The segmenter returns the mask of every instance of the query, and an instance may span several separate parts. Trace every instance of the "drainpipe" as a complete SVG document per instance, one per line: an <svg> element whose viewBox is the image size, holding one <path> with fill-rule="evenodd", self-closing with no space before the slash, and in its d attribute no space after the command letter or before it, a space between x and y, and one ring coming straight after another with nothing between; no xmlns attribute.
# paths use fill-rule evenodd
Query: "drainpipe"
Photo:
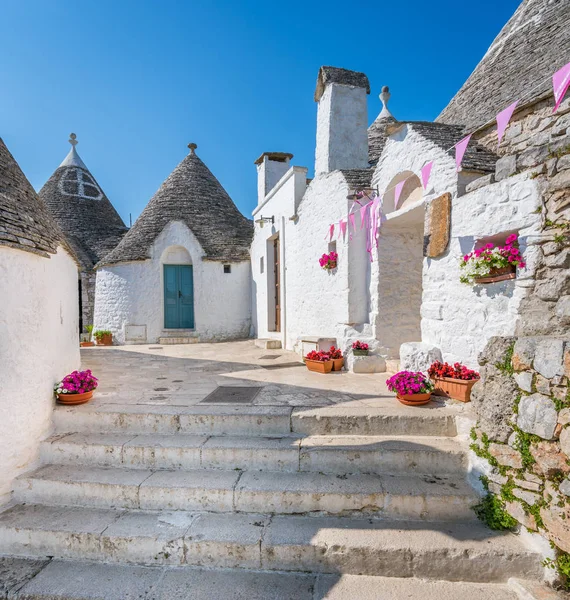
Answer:
<svg viewBox="0 0 570 600"><path fill-rule="evenodd" d="M286 333L287 321L286 314L287 316L286 297L286 274L285 251L286 240L285 233L285 226L286 224L284 215L281 218L281 240L280 249L281 255L280 260L282 273L281 274L281 303L282 309L281 313L282 327L282 346L284 350L286 347Z"/></svg>

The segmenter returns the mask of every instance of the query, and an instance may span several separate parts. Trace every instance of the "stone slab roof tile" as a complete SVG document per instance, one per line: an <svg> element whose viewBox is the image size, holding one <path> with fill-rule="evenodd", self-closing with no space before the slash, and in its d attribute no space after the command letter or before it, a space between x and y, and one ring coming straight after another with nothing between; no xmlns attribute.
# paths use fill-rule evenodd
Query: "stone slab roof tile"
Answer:
<svg viewBox="0 0 570 600"><path fill-rule="evenodd" d="M518 99L520 108L552 93L551 75L570 60L570 0L524 0L509 21L505 25L471 75L436 120L443 123L462 124L472 131L482 126L494 118L496 114Z"/></svg>
<svg viewBox="0 0 570 600"><path fill-rule="evenodd" d="M370 94L370 86L368 78L364 73L331 66L321 66L318 75L314 98L315 101L319 101L327 84L333 83L350 86L364 88L367 94Z"/></svg>
<svg viewBox="0 0 570 600"><path fill-rule="evenodd" d="M16 161L0 137L0 245L11 247L45 256L56 253L58 246L62 245L68 249L64 235L50 214L46 205L38 196Z"/></svg>
<svg viewBox="0 0 570 600"><path fill-rule="evenodd" d="M370 188L373 174L373 168L361 169L341 170L342 173L350 189L365 189Z"/></svg>
<svg viewBox="0 0 570 600"><path fill-rule="evenodd" d="M114 250L101 261L100 265L150 259L150 248L158 236L171 221L183 221L196 237L205 252L204 260L231 261L242 261L250 259L249 250L253 235L253 222L242 215L217 179L195 153L195 145L191 144L191 152L172 172L149 202L133 226Z"/></svg>

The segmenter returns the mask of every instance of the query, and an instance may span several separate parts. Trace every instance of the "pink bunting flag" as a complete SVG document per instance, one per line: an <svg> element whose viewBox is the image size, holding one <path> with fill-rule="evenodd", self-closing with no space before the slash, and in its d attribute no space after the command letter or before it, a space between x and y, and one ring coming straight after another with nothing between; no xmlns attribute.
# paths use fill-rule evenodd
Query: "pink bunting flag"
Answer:
<svg viewBox="0 0 570 600"><path fill-rule="evenodd" d="M347 222L345 219L341 219L339 222L339 226L340 232L344 240L346 233L347 226Z"/></svg>
<svg viewBox="0 0 570 600"><path fill-rule="evenodd" d="M562 101L570 85L570 63L567 63L566 65L554 73L552 77L554 94L555 104L553 112L556 112Z"/></svg>
<svg viewBox="0 0 570 600"><path fill-rule="evenodd" d="M331 224L329 228L329 234L328 232L329 241L331 241L333 237L334 233L335 225L333 224ZM326 239L327 235L325 238Z"/></svg>
<svg viewBox="0 0 570 600"><path fill-rule="evenodd" d="M394 209L396 210L398 207L400 196L403 188L407 180L404 180L396 184L395 188L394 203Z"/></svg>
<svg viewBox="0 0 570 600"><path fill-rule="evenodd" d="M360 229L362 230L365 227L367 223L368 212L369 208L372 203L371 202L365 205L360 209L361 225Z"/></svg>
<svg viewBox="0 0 570 600"><path fill-rule="evenodd" d="M458 172L460 171L463 158L468 145L471 138L471 134L470 134L458 142L455 146L456 154L456 168Z"/></svg>
<svg viewBox="0 0 570 600"><path fill-rule="evenodd" d="M348 216L348 220L349 222L352 226L352 231L356 233L355 215L354 213L350 213ZM351 241L353 237L349 227L350 239Z"/></svg>
<svg viewBox="0 0 570 600"><path fill-rule="evenodd" d="M497 127L498 143L500 144L504 134L507 126L518 103L518 100L499 113L498 113L496 117Z"/></svg>
<svg viewBox="0 0 570 600"><path fill-rule="evenodd" d="M428 185L431 172L433 165L433 161L430 161L422 167L421 172L421 177L422 183L424 190L427 190Z"/></svg>

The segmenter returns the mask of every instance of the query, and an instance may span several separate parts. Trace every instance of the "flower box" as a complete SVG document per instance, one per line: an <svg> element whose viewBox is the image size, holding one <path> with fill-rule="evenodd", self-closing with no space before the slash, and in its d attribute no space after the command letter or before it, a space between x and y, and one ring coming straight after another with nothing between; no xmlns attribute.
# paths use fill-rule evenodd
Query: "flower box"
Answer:
<svg viewBox="0 0 570 600"><path fill-rule="evenodd" d="M315 360L305 359L305 363L309 371L312 371L325 374L330 373L333 367L333 360L321 361Z"/></svg>
<svg viewBox="0 0 570 600"><path fill-rule="evenodd" d="M112 333L108 332L102 333L97 331L94 335L96 339L96 344L99 345L107 346L111 346L113 342L112 337Z"/></svg>
<svg viewBox="0 0 570 600"><path fill-rule="evenodd" d="M433 384L422 372L400 371L385 381L389 390L396 393L396 398L400 403L411 406L417 406L426 404L430 401Z"/></svg>
<svg viewBox="0 0 570 600"><path fill-rule="evenodd" d="M332 359L333 366L332 369L334 371L341 371L344 365L344 358L343 357L339 358Z"/></svg>
<svg viewBox="0 0 570 600"><path fill-rule="evenodd" d="M509 265L501 268L491 268L489 274L485 276L476 277L475 276L473 280L475 284L481 284L492 283L516 278L516 265Z"/></svg>
<svg viewBox="0 0 570 600"><path fill-rule="evenodd" d="M471 390L474 385L480 379L465 380L445 377L445 378L432 377L435 386L434 395L442 396L464 402L469 402L470 398Z"/></svg>
<svg viewBox="0 0 570 600"><path fill-rule="evenodd" d="M93 391L98 387L98 379L92 375L91 369L84 371L75 371L65 376L59 383L55 384L54 389L55 394L59 403L67 405L79 405L87 402L93 397Z"/></svg>
<svg viewBox="0 0 570 600"><path fill-rule="evenodd" d="M80 347L92 347L95 345L94 342L90 341L83 341L81 342L80 343Z"/></svg>
<svg viewBox="0 0 570 600"><path fill-rule="evenodd" d="M369 350L357 349L353 349L353 355L356 356L368 356L369 354Z"/></svg>
<svg viewBox="0 0 570 600"><path fill-rule="evenodd" d="M93 391L89 391L81 394L57 394L58 402L65 405L77 405L87 403L91 399L93 395Z"/></svg>

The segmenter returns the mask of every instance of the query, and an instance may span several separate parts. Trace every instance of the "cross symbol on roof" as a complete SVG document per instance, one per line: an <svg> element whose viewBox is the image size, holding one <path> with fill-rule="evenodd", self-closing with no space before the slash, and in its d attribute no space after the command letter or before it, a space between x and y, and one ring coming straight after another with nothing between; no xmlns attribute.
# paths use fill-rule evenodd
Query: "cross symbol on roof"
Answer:
<svg viewBox="0 0 570 600"><path fill-rule="evenodd" d="M76 137L77 137L75 133L71 133L70 136L69 142L72 146L74 149L78 142L76 139Z"/></svg>

